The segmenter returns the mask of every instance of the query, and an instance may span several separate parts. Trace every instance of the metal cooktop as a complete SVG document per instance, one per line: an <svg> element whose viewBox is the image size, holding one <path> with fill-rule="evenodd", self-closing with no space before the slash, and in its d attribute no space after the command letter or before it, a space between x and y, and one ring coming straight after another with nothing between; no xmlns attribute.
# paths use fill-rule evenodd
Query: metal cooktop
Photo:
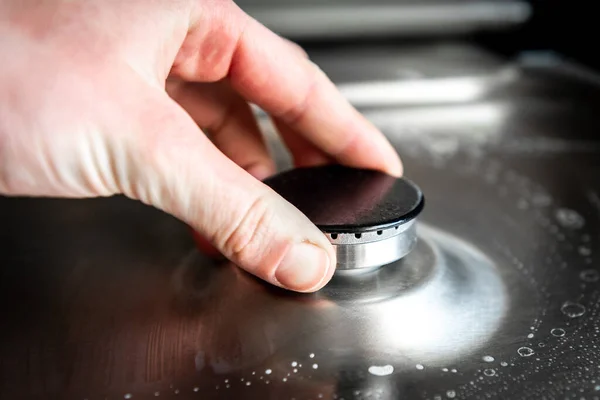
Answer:
<svg viewBox="0 0 600 400"><path fill-rule="evenodd" d="M465 45L443 45L409 49L350 49L312 55L354 103L390 137L404 161L407 178L419 184L428 202L418 221L418 246L405 258L372 274L337 277L318 294L295 294L268 286L229 264L205 258L195 250L186 226L161 212L121 197L80 201L44 199L0 199L0 398L122 399L172 398L195 399L465 399L600 398L599 318L600 276L597 253L600 249L600 81L592 74L550 54L529 54L508 62ZM282 170L291 165L266 118L262 123Z"/></svg>
<svg viewBox="0 0 600 400"><path fill-rule="evenodd" d="M408 36L413 37L461 35L476 32L512 29L526 22L532 14L531 3L522 0L338 0L237 0L235 2L246 12L277 33L289 38L307 40L339 39L351 37L360 38L371 37Z"/></svg>

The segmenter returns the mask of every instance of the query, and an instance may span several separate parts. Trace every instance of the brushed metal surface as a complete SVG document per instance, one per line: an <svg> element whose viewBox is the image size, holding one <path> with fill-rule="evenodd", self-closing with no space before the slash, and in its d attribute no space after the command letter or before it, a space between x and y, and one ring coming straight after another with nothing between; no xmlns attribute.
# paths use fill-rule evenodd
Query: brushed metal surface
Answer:
<svg viewBox="0 0 600 400"><path fill-rule="evenodd" d="M471 399L594 398L600 396L599 340L600 162L600 92L597 81L556 59L534 55L506 63L474 50L448 47L440 57L441 48L413 50L392 49L401 61L384 65L358 49L345 55L355 65L379 65L382 79L410 65L419 77L398 76L391 87L412 93L415 79L429 90L427 99L396 96L384 107L368 89L374 71L365 69L364 79L349 80L342 65L327 62L327 54L312 54L326 70L358 100L364 113L390 137L405 162L407 177L419 184L429 203L419 219L417 248L397 264L370 274L336 278L317 294L299 295L268 286L231 265L206 259L195 250L186 226L147 206L118 197L92 200L0 199L0 398L121 399L125 398L242 399ZM280 167L289 168L289 158L263 122ZM457 91L463 85L463 96L447 95L448 84ZM488 60L476 68L473 60Z"/></svg>
<svg viewBox="0 0 600 400"><path fill-rule="evenodd" d="M373 0L367 1L327 0L323 1L239 0L235 2L249 14L272 30L286 37L302 40L342 39L357 37L381 37L386 38L392 35L401 37L451 35L462 35L473 32L514 29L527 21L532 13L531 5L527 1L505 0L501 1L461 0L408 1L404 0Z"/></svg>
<svg viewBox="0 0 600 400"><path fill-rule="evenodd" d="M336 273L353 271L358 272L387 266L391 263L404 257L414 249L418 240L416 220L412 220L397 227L400 229L391 228L395 235L377 240L366 241L359 244L333 244L336 251L337 260Z"/></svg>

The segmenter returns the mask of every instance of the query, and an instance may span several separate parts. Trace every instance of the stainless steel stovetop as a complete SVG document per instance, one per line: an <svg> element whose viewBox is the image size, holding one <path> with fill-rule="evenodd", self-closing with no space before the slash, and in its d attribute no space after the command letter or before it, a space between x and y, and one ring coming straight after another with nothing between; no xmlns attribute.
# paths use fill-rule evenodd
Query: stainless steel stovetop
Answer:
<svg viewBox="0 0 600 400"><path fill-rule="evenodd" d="M599 319L600 273L597 254L600 249L600 80L591 73L550 54L527 54L516 60L503 60L464 44L443 44L418 48L350 48L310 55L338 84L343 92L390 137L405 162L406 176L420 185L428 204L419 219L419 247L404 260L375 274L335 279L324 290L312 295L298 295L270 287L231 266L208 260L195 250L186 226L161 212L122 198L76 201L44 199L0 199L0 398L120 399L124 398L245 399L465 399L600 398ZM291 166L266 119L262 122L281 169Z"/></svg>

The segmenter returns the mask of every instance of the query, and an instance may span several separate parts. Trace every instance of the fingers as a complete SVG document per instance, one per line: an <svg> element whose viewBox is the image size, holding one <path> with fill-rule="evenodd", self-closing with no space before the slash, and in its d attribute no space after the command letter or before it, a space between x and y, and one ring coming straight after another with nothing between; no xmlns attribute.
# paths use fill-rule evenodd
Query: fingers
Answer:
<svg viewBox="0 0 600 400"><path fill-rule="evenodd" d="M204 237L197 232L193 228L191 230L192 237L197 248L205 255L214 259L222 257L221 253Z"/></svg>
<svg viewBox="0 0 600 400"><path fill-rule="evenodd" d="M249 105L225 83L214 84L172 83L168 85L168 92L191 116L201 128L207 130L213 142L224 154L259 180L264 179L275 172L275 167L257 123Z"/></svg>
<svg viewBox="0 0 600 400"><path fill-rule="evenodd" d="M382 134L349 104L323 72L313 64L290 49L289 45L261 25L253 21L245 29L232 60L229 76L233 86L245 97L284 123L323 152L345 164L360 167L380 169L398 176L402 173L401 163L395 151Z"/></svg>
<svg viewBox="0 0 600 400"><path fill-rule="evenodd" d="M129 146L131 165L120 186L127 195L171 213L191 226L229 259L249 272L273 284L296 291L307 292L319 289L329 281L335 269L335 252L327 239L304 215L261 182L253 178L245 171L225 156L203 135L189 115L163 93L164 99L156 97L144 101L147 111L135 117L140 125Z"/></svg>
<svg viewBox="0 0 600 400"><path fill-rule="evenodd" d="M192 17L193 29L178 55L173 71L186 79L197 81L217 80L228 76L233 88L249 101L256 104L274 117L282 121L318 149L341 163L352 166L377 169L396 175L402 174L402 165L396 152L383 135L368 121L350 105L323 72L284 40L248 16L230 2L222 2L220 7L204 8Z"/></svg>
<svg viewBox="0 0 600 400"><path fill-rule="evenodd" d="M167 90L172 98L180 104L196 122L200 126L208 130L214 144L229 158L256 178L262 180L275 172L275 166L270 156L254 117L248 104L225 84L198 84L173 81L167 83ZM192 230L194 240L200 250L205 254L212 257L220 256L218 250L203 236Z"/></svg>
<svg viewBox="0 0 600 400"><path fill-rule="evenodd" d="M290 152L293 160L293 164L297 167L303 167L323 165L333 163L333 159L317 148L311 143L295 132L291 128L281 121L275 119L273 122L283 141Z"/></svg>
<svg viewBox="0 0 600 400"><path fill-rule="evenodd" d="M286 38L279 36L282 40L286 42L286 43L290 48L290 49L301 57L307 59L309 59L309 57L305 50L299 45L296 43Z"/></svg>
<svg viewBox="0 0 600 400"><path fill-rule="evenodd" d="M352 107L348 103L324 74L315 66L305 59L298 57L262 27L253 24L244 35L230 71L230 78L233 86L244 96L284 123L323 152L345 164L359 167L379 169L395 175L400 175L402 171L401 163L395 151L380 132ZM264 47L256 44L265 41ZM252 40L246 39L252 35L256 35Z"/></svg>

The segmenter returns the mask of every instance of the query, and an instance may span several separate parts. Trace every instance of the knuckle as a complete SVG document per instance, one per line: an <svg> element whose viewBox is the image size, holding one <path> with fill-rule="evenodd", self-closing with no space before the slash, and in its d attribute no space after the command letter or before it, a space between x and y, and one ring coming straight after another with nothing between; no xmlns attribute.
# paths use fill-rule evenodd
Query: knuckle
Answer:
<svg viewBox="0 0 600 400"><path fill-rule="evenodd" d="M256 198L238 219L236 224L224 235L224 241L223 248L226 254L230 255L238 261L247 265L251 265L260 260L264 245L267 241L269 236L269 227L273 217L272 209L267 198L263 195Z"/></svg>
<svg viewBox="0 0 600 400"><path fill-rule="evenodd" d="M278 117L290 126L294 126L300 123L318 89L318 80L316 74L313 74L310 79L304 90L287 109L284 110Z"/></svg>
<svg viewBox="0 0 600 400"><path fill-rule="evenodd" d="M205 14L202 22L185 40L180 50L173 69L186 77L192 76L197 80L208 82L215 82L224 79L229 73L232 61L241 43L245 28L249 19L233 2L227 2ZM224 15L229 16L224 19Z"/></svg>

